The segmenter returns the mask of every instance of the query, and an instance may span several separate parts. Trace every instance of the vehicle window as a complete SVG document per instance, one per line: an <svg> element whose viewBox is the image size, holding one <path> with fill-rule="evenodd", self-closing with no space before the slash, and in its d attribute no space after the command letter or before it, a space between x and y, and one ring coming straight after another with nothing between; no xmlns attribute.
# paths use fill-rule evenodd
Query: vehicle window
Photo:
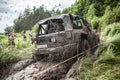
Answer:
<svg viewBox="0 0 120 80"><path fill-rule="evenodd" d="M61 31L64 31L64 28L63 23L51 22L49 26L48 27L48 33L53 33Z"/></svg>
<svg viewBox="0 0 120 80"><path fill-rule="evenodd" d="M73 29L78 29L82 28L82 24L81 19L77 18L76 17L73 21Z"/></svg>
<svg viewBox="0 0 120 80"><path fill-rule="evenodd" d="M47 28L48 33L54 33L56 29L56 26L52 23L51 22L48 26L48 30Z"/></svg>
<svg viewBox="0 0 120 80"><path fill-rule="evenodd" d="M51 21L45 24L41 24L39 32L39 34L43 35L43 34L56 33L54 32L64 31L64 29L63 22L57 20L55 23L55 19L53 23L53 21Z"/></svg>
<svg viewBox="0 0 120 80"><path fill-rule="evenodd" d="M45 30L43 26L41 25L40 24L40 29L38 33L41 35L45 34Z"/></svg>

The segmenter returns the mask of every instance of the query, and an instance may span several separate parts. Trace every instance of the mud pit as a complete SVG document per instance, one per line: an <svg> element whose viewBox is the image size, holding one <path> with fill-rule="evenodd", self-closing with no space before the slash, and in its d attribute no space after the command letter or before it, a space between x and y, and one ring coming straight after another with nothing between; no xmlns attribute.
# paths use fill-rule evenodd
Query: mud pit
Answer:
<svg viewBox="0 0 120 80"><path fill-rule="evenodd" d="M30 59L28 60L27 61L27 62L24 60L25 61L21 61L16 64L12 67L10 73L11 73L7 78L7 76L3 79L1 80L65 80L65 79L67 73L71 67L72 65L75 61L75 60L70 61L66 63L60 65L56 67L53 67L57 64L59 63L55 62L51 62L47 61L46 62L43 60L33 63L34 62ZM24 64L27 63L29 63L30 65L27 64L27 65ZM68 79L66 79L66 80L70 80ZM26 62L24 63L22 62ZM19 68L18 66L19 64ZM31 64L30 63L31 61Z"/></svg>
<svg viewBox="0 0 120 80"><path fill-rule="evenodd" d="M53 57L52 55L42 58L40 61L36 61L33 59L29 59L20 61L12 66L10 69L10 70L7 75L3 78L5 79L0 79L1 80L78 80L77 77L76 71L77 67L75 66L77 66L76 61L77 59L76 58L69 60L66 62L57 66L56 65L63 61L72 57L75 55L76 55L76 51L72 51L70 50L72 49L68 50L63 54L60 53L59 56L57 53L55 56L55 53ZM88 52L87 52L83 55L79 57L81 57L86 56L84 55L88 53L90 54L89 50ZM62 57L63 56L65 57Z"/></svg>
<svg viewBox="0 0 120 80"><path fill-rule="evenodd" d="M77 77L76 68L77 70L77 62L76 64L77 59L76 58L69 60L69 61L59 65L58 64L63 61L63 60L54 61L53 57L49 56L51 57L46 57L39 61L35 62L36 61L32 59L28 59L20 61L12 66L10 69L10 70L6 75L4 78L0 79L1 80L78 80ZM65 53L68 54L69 58L70 57L70 53ZM78 58L85 56L86 55L83 55ZM72 55L71 55L72 58L74 56ZM51 62L51 58L53 59ZM88 52L84 53L87 54L87 53ZM54 59L56 60L56 58Z"/></svg>
<svg viewBox="0 0 120 80"><path fill-rule="evenodd" d="M29 59L20 61L12 66L9 72L8 73L4 78L5 79L0 79L1 80L77 80L76 68L77 64L76 66L76 61L77 59L76 58L69 60L66 62L57 66L56 65L65 60L76 55L76 52L73 52L70 50L68 51L63 54L60 53L61 55L62 56L56 54L56 56L54 55L55 56L51 56L51 55L44 58L39 61L36 62L34 59ZM63 57L59 59L60 58L57 58L63 56L65 57L63 59ZM86 55L83 55L80 57L84 56ZM58 59L60 60L56 60L56 58ZM86 52L85 54L87 54Z"/></svg>
<svg viewBox="0 0 120 80"><path fill-rule="evenodd" d="M67 48L69 49L65 48L66 49L64 53L60 53L52 55L50 55L41 59L42 60L36 61L34 60L36 59L28 59L20 61L12 66L7 74L4 75L7 75L3 78L5 79L0 79L1 80L75 80L73 79L68 77L72 77L73 76L66 77L66 73L67 75L72 74L74 73L69 72L69 70L74 63L75 63L76 59L72 59L64 63L57 66L56 65L65 60L76 55L76 50L73 51L71 48L75 48L75 46L73 46L71 47ZM69 73L69 74L67 73L68 71ZM39 57L38 55L37 57ZM73 70L72 72L74 72Z"/></svg>

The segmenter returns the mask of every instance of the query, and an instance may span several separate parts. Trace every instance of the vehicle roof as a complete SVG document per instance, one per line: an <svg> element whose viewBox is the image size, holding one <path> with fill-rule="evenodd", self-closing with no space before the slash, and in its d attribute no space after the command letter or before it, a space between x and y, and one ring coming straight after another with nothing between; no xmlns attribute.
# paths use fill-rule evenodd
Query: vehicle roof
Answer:
<svg viewBox="0 0 120 80"><path fill-rule="evenodd" d="M71 14L62 14L58 16L55 16L41 20L37 23L39 24L43 24L47 22L49 20L58 19L62 19L63 20L65 16L69 16ZM79 16L77 15L71 15L74 16ZM80 15L79 17L81 17Z"/></svg>

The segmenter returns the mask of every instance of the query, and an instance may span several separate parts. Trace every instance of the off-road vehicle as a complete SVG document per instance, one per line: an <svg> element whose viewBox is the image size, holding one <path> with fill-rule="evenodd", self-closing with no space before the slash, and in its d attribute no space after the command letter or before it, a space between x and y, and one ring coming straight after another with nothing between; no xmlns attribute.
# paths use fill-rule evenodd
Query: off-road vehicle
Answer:
<svg viewBox="0 0 120 80"><path fill-rule="evenodd" d="M56 55L60 56L55 58L58 59L62 57L64 57L64 59L68 58L76 54L76 52L80 52L89 48L99 43L99 39L95 32L90 29L90 25L89 24L86 20L86 19L80 16L76 15L66 14L61 14L63 15L48 18L43 20L38 21L39 25L37 32L35 41L36 43L36 51L33 56L34 56L35 59L40 59L45 55L52 56Z"/></svg>

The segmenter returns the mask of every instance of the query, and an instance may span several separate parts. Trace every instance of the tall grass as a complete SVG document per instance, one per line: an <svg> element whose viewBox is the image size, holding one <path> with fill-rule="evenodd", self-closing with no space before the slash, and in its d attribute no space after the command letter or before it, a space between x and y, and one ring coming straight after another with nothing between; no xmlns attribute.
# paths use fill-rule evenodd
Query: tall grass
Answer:
<svg viewBox="0 0 120 80"><path fill-rule="evenodd" d="M101 39L108 40L109 39L116 34L119 34L120 32L120 23L115 23L111 24L107 26L106 27L101 33Z"/></svg>
<svg viewBox="0 0 120 80"><path fill-rule="evenodd" d="M78 76L79 80L120 80L120 64L116 64L112 65L107 63L100 63L96 61L95 62L92 58L88 57L90 58L83 58L81 62L80 63L79 70L78 68L79 72L79 78Z"/></svg>
<svg viewBox="0 0 120 80"><path fill-rule="evenodd" d="M0 38L0 44L2 45L2 49L0 51L0 69L7 66L12 63L16 62L23 59L30 58L31 58L33 51L34 47L35 46L31 44L30 36L29 35L30 31L29 31L25 34L27 34L27 39L24 41L21 33L16 33L15 42L15 46L14 47L12 46L8 46L8 39L7 35L2 35L2 38Z"/></svg>
<svg viewBox="0 0 120 80"><path fill-rule="evenodd" d="M19 60L20 60L19 56L14 55L12 52L13 51L7 50L3 51L0 51L0 69L1 69L8 66L10 64L18 61Z"/></svg>
<svg viewBox="0 0 120 80"><path fill-rule="evenodd" d="M105 44L101 45L99 48L98 53L99 55L97 59L95 60L94 61L93 57L91 57L83 58L80 62L80 66L78 67L79 73L79 80L120 80L120 23L113 23L115 24L108 25L103 31L101 35L102 35L101 37L105 42Z"/></svg>

